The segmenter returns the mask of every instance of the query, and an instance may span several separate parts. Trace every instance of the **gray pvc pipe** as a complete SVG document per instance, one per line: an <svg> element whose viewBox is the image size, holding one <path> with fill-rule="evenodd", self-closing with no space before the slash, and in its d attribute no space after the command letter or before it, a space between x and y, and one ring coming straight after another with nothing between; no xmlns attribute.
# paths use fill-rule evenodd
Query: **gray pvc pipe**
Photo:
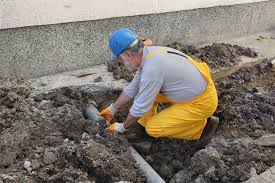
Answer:
<svg viewBox="0 0 275 183"><path fill-rule="evenodd" d="M98 115L98 111L99 112L95 106L91 105L89 105L85 110L85 114L89 120L90 119L93 120L95 122L105 121L105 120L102 116Z"/></svg>
<svg viewBox="0 0 275 183"><path fill-rule="evenodd" d="M143 173L144 173L146 180L147 183L165 183L165 182L157 173L143 158L131 145L129 148L129 149L138 166L139 166Z"/></svg>

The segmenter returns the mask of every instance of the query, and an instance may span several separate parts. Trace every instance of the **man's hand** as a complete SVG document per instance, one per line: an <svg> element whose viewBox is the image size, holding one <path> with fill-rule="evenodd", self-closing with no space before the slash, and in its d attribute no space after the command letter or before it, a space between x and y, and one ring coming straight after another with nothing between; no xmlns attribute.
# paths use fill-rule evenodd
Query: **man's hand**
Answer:
<svg viewBox="0 0 275 183"><path fill-rule="evenodd" d="M116 131L120 133L125 133L128 129L127 130L124 126L124 123L116 123L118 122L114 123L107 128L107 130L112 131Z"/></svg>
<svg viewBox="0 0 275 183"><path fill-rule="evenodd" d="M98 113L99 115L104 117L108 122L111 121L114 115L117 111L113 106L113 104L110 105L110 106L102 110L102 111Z"/></svg>

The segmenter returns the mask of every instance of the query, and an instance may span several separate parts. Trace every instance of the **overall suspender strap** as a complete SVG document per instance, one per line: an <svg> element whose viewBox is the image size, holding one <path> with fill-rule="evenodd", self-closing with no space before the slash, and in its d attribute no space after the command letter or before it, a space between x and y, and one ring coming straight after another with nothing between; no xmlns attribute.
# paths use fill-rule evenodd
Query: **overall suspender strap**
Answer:
<svg viewBox="0 0 275 183"><path fill-rule="evenodd" d="M169 54L173 54L181 56L187 59L189 59L189 56L184 54L182 54L175 52L164 50L156 50L146 55L145 59L148 59L157 54L166 54L164 53Z"/></svg>

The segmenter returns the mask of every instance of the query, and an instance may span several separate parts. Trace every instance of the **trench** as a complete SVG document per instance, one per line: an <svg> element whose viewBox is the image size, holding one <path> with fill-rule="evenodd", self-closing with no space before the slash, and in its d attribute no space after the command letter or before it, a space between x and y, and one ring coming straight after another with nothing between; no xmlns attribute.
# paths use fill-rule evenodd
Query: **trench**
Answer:
<svg viewBox="0 0 275 183"><path fill-rule="evenodd" d="M47 93L33 95L27 82L19 80L15 81L1 80L0 93L1 97L0 146L0 180L8 181L61 182L89 181L102 182L114 182L119 181L142 182L146 181L144 175L135 162L129 150L130 145L123 136L115 133L107 133L104 129L104 124L95 122L85 118L83 112L89 102L94 100L99 111L115 100L121 91L93 85L60 88ZM167 182L241 182L266 170L275 164L274 148L261 146L254 141L262 136L269 134L275 134L274 110L275 92L275 78L270 59L266 59L246 67L239 67L222 73L215 82L218 91L219 105L215 115L220 118L220 124L215 135L210 144L200 149L193 149L192 143L180 140L163 138L154 140L149 144L134 144L133 146L147 163ZM115 116L115 121L123 121L128 113L129 105ZM31 174L24 170L23 165L27 161L31 162ZM161 106L160 111L166 106Z"/></svg>
<svg viewBox="0 0 275 183"><path fill-rule="evenodd" d="M275 133L274 128L274 95L274 74L271 70L270 60L266 60L261 63L255 64L251 66L237 69L234 68L221 78L216 83L220 103L215 115L219 117L221 122L215 136L212 141L206 148L198 149L193 149L192 144L181 140L171 139L155 139L150 145L146 144L133 144L134 147L141 155L166 182L193 182L201 179L210 182L238 182L247 180L251 175L251 171L255 169L257 173L263 172L275 163L275 158L271 148L264 148L253 143L253 141L265 134L270 134ZM85 87L81 91L82 101L92 100L96 102L99 110L110 104L119 94L121 90L111 91L102 90L95 92L88 92ZM75 89L67 88L43 97L45 99L54 100L61 97L52 97L55 95L68 95ZM126 117L128 109L126 109L115 116L115 121L123 121ZM92 128L86 132L91 134L95 133Z"/></svg>

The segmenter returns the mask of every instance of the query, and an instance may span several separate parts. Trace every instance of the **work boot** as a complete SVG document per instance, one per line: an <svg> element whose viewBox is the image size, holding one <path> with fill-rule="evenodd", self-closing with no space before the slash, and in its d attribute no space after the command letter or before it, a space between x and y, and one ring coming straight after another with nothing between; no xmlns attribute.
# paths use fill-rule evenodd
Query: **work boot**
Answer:
<svg viewBox="0 0 275 183"><path fill-rule="evenodd" d="M126 136L127 140L131 143L136 143L143 142L149 139L149 137L146 132L144 127L138 123L135 123L126 134Z"/></svg>
<svg viewBox="0 0 275 183"><path fill-rule="evenodd" d="M193 144L193 147L197 149L200 149L207 145L211 140L216 131L217 127L219 123L219 118L214 116L212 116L208 118L207 123L203 131L200 139Z"/></svg>

